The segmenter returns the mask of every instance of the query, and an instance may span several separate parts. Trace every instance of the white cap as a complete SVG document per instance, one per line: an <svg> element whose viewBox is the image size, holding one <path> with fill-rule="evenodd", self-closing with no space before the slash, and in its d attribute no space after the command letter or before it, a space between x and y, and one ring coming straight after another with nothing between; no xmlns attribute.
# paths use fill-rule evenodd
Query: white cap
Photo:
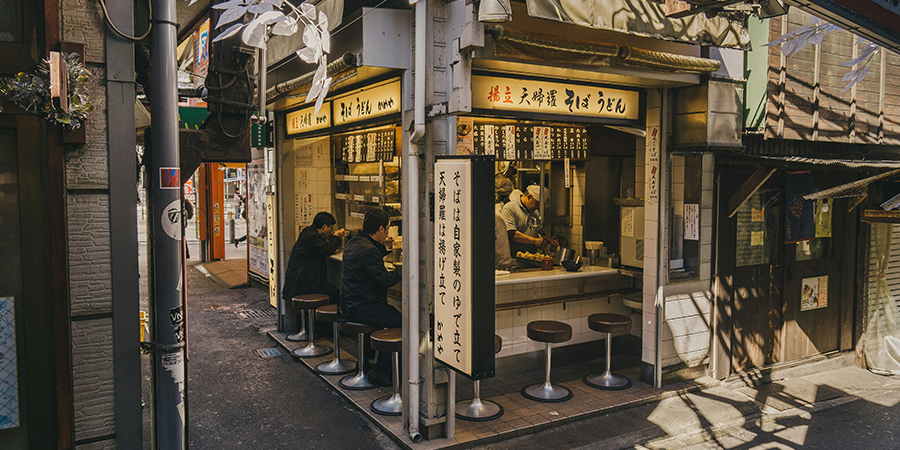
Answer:
<svg viewBox="0 0 900 450"><path fill-rule="evenodd" d="M526 188L527 193L531 195L534 199L540 201L542 192L546 194L550 192L546 189L542 189L537 185L531 185Z"/></svg>

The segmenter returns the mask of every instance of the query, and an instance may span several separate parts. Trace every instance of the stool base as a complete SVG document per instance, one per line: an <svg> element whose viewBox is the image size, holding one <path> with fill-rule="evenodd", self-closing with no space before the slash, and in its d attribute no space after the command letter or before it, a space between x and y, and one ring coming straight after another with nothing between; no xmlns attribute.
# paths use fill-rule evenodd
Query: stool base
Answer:
<svg viewBox="0 0 900 450"><path fill-rule="evenodd" d="M351 376L347 376L341 379L339 383L341 387L350 390L367 390L376 388L381 386L371 382L363 373L359 372L355 375Z"/></svg>
<svg viewBox="0 0 900 450"><path fill-rule="evenodd" d="M611 390L619 390L626 389L632 385L631 380L624 376L614 374L608 371L602 373L598 373L586 376L583 380L585 384L598 389Z"/></svg>
<svg viewBox="0 0 900 450"><path fill-rule="evenodd" d="M286 338L287 341L294 342L308 341L309 339L308 334L305 329L297 333L287 335Z"/></svg>
<svg viewBox="0 0 900 450"><path fill-rule="evenodd" d="M398 416L402 414L402 399L400 394L394 394L379 398L372 402L371 407L372 411L378 414L390 416Z"/></svg>
<svg viewBox="0 0 900 450"><path fill-rule="evenodd" d="M560 386L555 386L547 382L545 383L527 386L521 390L522 395L529 399L540 402L553 403L566 401L572 398L573 396L572 392L567 388Z"/></svg>
<svg viewBox="0 0 900 450"><path fill-rule="evenodd" d="M316 372L325 375L341 375L351 373L356 371L356 363L337 359L335 359L329 362L320 364L315 368Z"/></svg>
<svg viewBox="0 0 900 450"><path fill-rule="evenodd" d="M470 401L464 400L456 403L455 412L458 419L470 421L487 421L496 419L503 415L504 411L503 407L494 402L482 400L478 397Z"/></svg>
<svg viewBox="0 0 900 450"><path fill-rule="evenodd" d="M305 358L322 356L328 354L332 352L332 348L328 346L319 346L315 345L311 342L309 345L295 349L291 352L292 356L299 358Z"/></svg>

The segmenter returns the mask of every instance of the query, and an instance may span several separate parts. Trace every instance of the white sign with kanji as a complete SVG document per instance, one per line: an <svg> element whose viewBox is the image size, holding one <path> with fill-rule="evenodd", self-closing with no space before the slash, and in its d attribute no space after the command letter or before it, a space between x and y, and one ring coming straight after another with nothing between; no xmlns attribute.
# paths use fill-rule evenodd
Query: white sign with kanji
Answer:
<svg viewBox="0 0 900 450"><path fill-rule="evenodd" d="M435 163L434 181L435 203L435 271L435 331L434 354L436 359L462 373L472 375L472 258L472 219L473 207L471 203L472 175L471 160L444 160Z"/></svg>

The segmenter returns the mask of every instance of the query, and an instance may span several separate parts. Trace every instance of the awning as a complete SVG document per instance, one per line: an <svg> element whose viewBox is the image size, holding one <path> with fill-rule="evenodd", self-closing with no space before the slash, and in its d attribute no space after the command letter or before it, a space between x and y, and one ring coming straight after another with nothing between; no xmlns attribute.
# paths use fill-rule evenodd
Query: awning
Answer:
<svg viewBox="0 0 900 450"><path fill-rule="evenodd" d="M711 19L702 14L680 19L665 17L665 3L648 0L526 0L528 15L535 17L594 28L665 39L690 42L706 45L744 49L750 45L749 35L744 24L745 20L733 20L723 13Z"/></svg>
<svg viewBox="0 0 900 450"><path fill-rule="evenodd" d="M485 32L494 37L493 47L495 56L504 58L531 61L553 62L567 64L615 66L633 67L680 73L697 73L718 71L722 65L718 60L643 49L631 46L574 39L517 29L501 25L486 28Z"/></svg>
<svg viewBox="0 0 900 450"><path fill-rule="evenodd" d="M823 198L834 198L855 197L866 196L868 185L875 181L900 174L900 168L887 172L863 179L841 185L811 194L802 197L806 200L815 200Z"/></svg>

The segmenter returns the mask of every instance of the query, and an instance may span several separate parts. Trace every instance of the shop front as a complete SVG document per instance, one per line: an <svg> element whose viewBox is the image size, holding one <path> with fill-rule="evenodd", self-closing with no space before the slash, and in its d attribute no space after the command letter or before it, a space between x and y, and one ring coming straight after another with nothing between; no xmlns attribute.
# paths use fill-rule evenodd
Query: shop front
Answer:
<svg viewBox="0 0 900 450"><path fill-rule="evenodd" d="M412 70L385 71L369 77L363 69L343 75L318 111L289 98L304 96L302 87L287 92L288 96L275 101L280 265L286 264L286 254L300 231L318 211L331 211L341 227L356 233L366 212L377 207L391 212L391 233L399 247L384 262L404 272L404 280L389 293L389 299L404 315L402 393L404 404L402 418L376 419L385 428L406 430L410 439L454 437L459 402L471 401L471 380L516 387L523 374L542 378L545 370L566 372L560 381L578 400L566 406L567 415L528 422L535 429L543 424L596 414L625 398L644 402L643 395L662 385L660 355L666 338L658 326L660 288L667 284L658 267L669 216L669 139L673 101L671 89L701 84L701 74L717 70L720 62L701 57L697 46L608 32L586 32L574 25L561 25L554 35L540 34L545 22L527 18L523 5L513 5L522 28L495 26L480 35L472 4L447 2L445 32L427 36L446 39L445 46L428 46L421 56L431 62ZM475 210L502 215L505 205L522 200L523 193L538 192L534 217L526 226L547 236L550 247L511 251L512 266L496 267L496 250L482 244L475 248L472 266L488 272L493 289L491 308L476 307L478 344L471 370L455 366L446 353L457 337L445 329L456 317L443 310L438 290L455 271L455 265L440 266L441 237L438 225L453 198L439 192L441 163L453 159L488 161L492 184L478 178ZM585 398L600 399L605 391L582 382L584 375L601 371L604 360L629 379L615 403L586 407ZM711 234L706 230L689 235L689 257L682 268L707 296L709 271L699 269L700 242L708 246ZM531 336L529 323L552 322L571 334L552 341L552 361L546 343ZM537 415L542 401L523 395L515 401L517 412L499 420L510 427L516 417ZM478 236L472 242L494 242L498 234L481 222L478 229L461 230L452 236ZM279 333L299 329L292 306L280 304ZM332 286L340 286L341 251L330 259L328 277ZM591 325L589 318L598 314L616 318L606 325ZM697 196L712 186L683 185L679 188ZM491 299L479 284L469 300ZM485 400L502 401L495 390L482 392ZM568 31L591 40L578 41L560 36ZM706 217L711 206L691 196ZM688 304L693 298L673 297L672 305ZM688 223L697 230L701 226L699 212ZM459 283L484 279L482 271ZM359 401L353 392L341 390L348 399ZM324 377L337 390L343 389L332 378ZM416 37L416 50L428 44ZM486 183L494 192L481 192ZM321 361L302 361L312 367Z"/></svg>
<svg viewBox="0 0 900 450"><path fill-rule="evenodd" d="M400 160L398 155L401 147L399 122L401 95L401 81L395 76L371 81L364 81L336 91L325 100L316 115L314 106L303 106L278 112L276 120L284 125L277 149L280 194L277 208L280 213L278 239L286 257L302 229L312 224L314 216L322 211L331 213L337 221L336 229L343 228L350 232L344 239L344 243L360 231L365 213L376 208L387 210L391 216L390 234L398 244L390 260L401 266L402 238L398 230L402 224ZM340 252L329 261L329 283L340 289ZM296 327L292 305L285 304L281 306L284 328Z"/></svg>

